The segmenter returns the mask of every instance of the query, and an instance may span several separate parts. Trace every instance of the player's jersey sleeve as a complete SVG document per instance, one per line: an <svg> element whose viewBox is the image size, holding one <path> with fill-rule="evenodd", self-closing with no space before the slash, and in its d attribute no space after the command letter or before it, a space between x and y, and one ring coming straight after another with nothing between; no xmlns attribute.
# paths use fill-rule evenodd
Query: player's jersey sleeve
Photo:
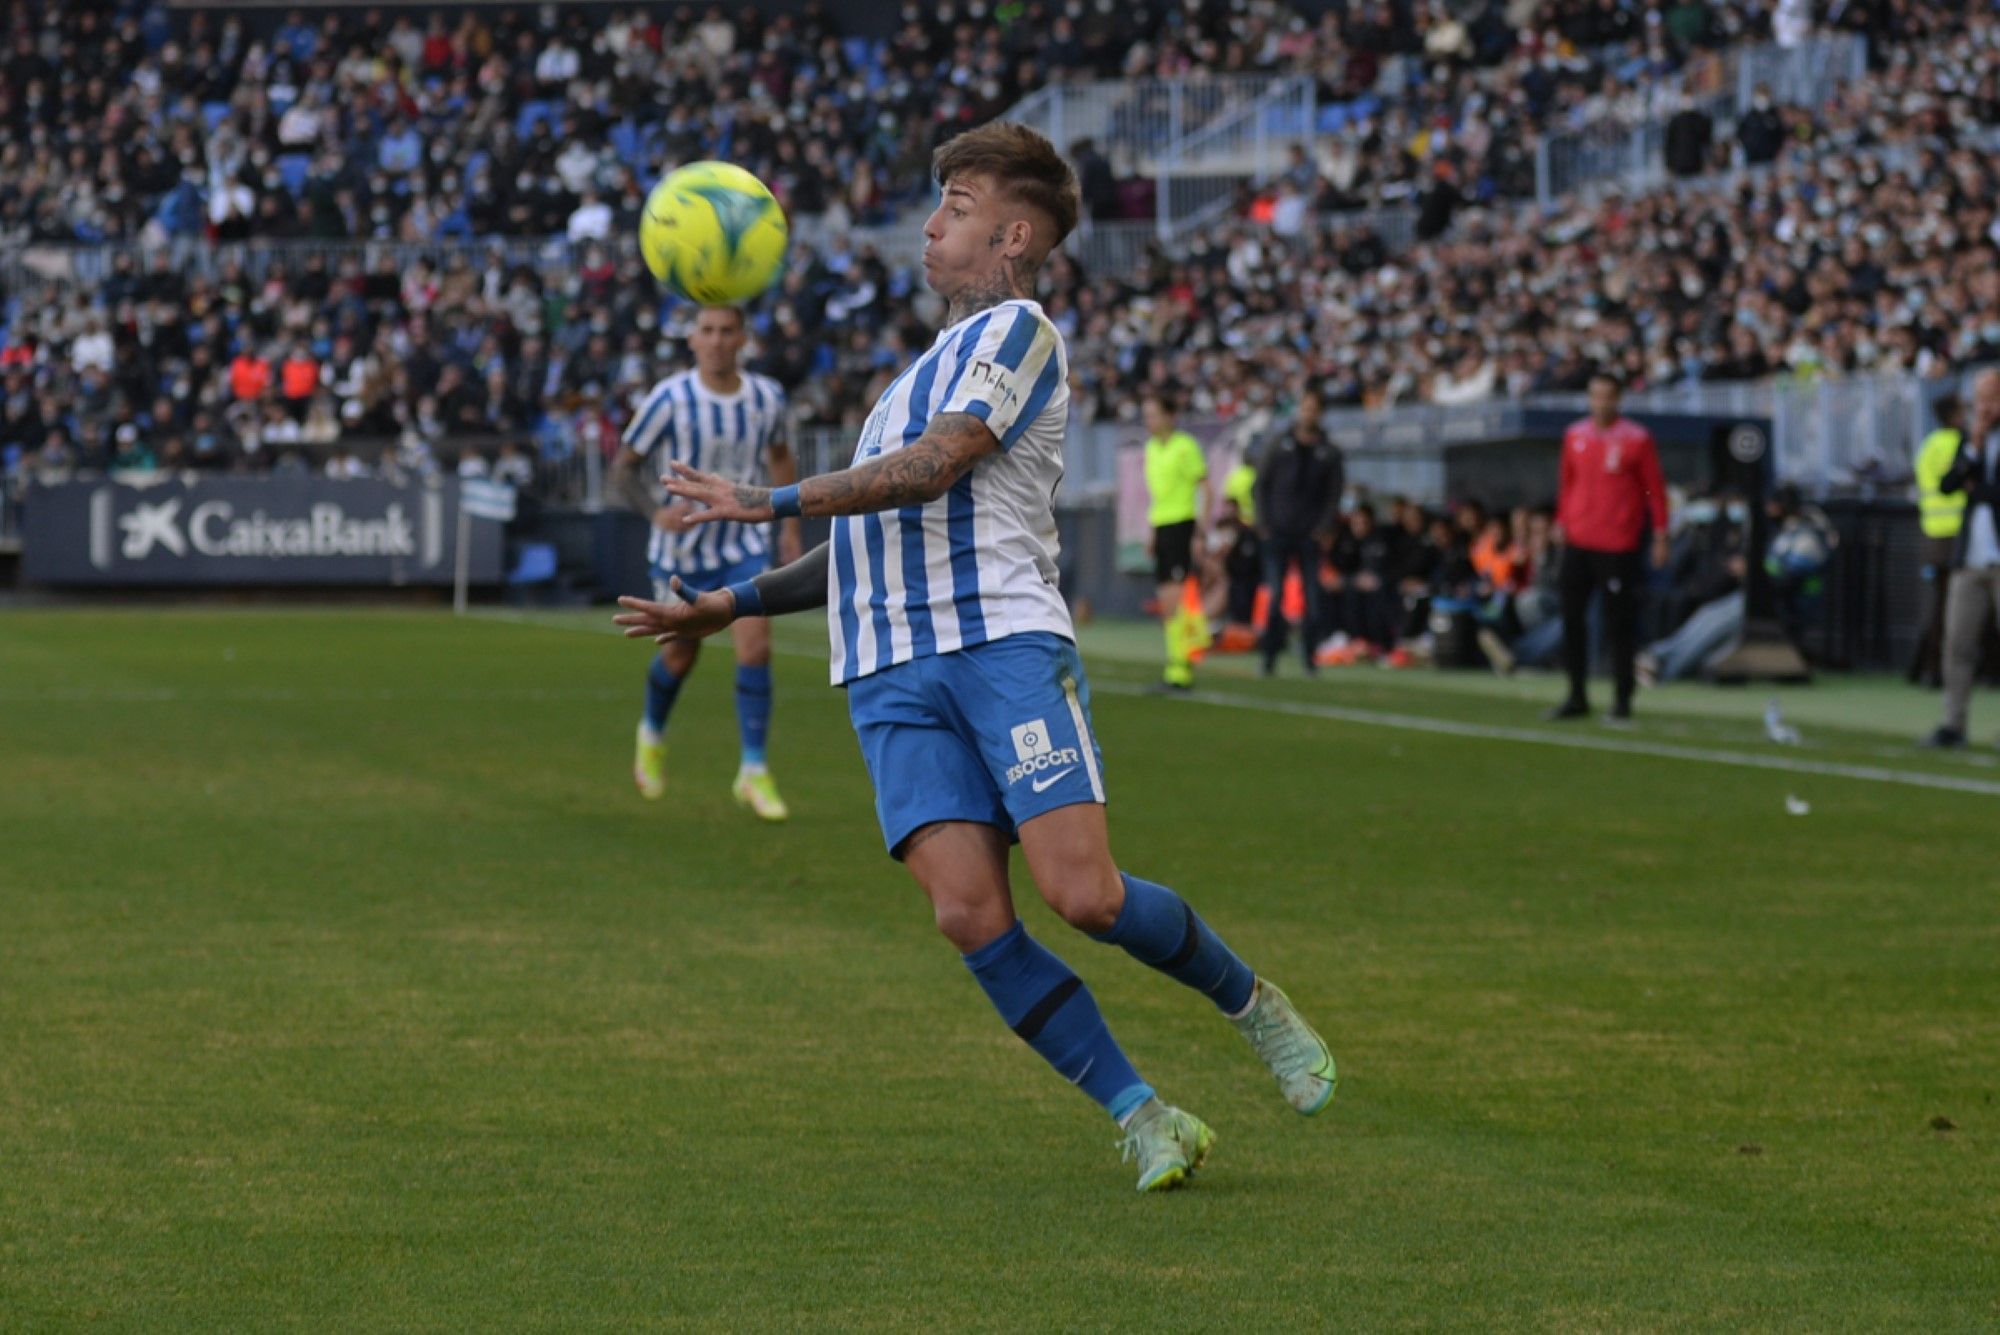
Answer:
<svg viewBox="0 0 2000 1335"><path fill-rule="evenodd" d="M939 413L967 413L981 420L998 439L1003 450L1010 450L1047 406L1059 386L1064 370L1060 336L1054 326L1032 307L1009 303L995 309L990 319L967 330L952 373L955 384Z"/></svg>
<svg viewBox="0 0 2000 1335"><path fill-rule="evenodd" d="M673 443L674 425L673 381L665 380L656 385L643 401L628 423L621 442L641 457L648 457L664 444L670 452Z"/></svg>

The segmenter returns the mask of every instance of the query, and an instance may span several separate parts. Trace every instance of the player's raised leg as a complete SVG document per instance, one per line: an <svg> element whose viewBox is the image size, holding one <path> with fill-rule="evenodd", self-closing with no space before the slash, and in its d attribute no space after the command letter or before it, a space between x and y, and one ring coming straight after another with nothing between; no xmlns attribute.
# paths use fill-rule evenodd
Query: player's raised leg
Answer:
<svg viewBox="0 0 2000 1335"><path fill-rule="evenodd" d="M1171 889L1120 871L1111 857L1104 807L1091 801L1053 809L1021 825L1020 836L1030 871L1048 904L1072 925L1210 998L1251 1044L1277 1080L1288 1103L1302 1114L1317 1113L1332 1099L1338 1074L1329 1048L1275 985L1258 978L1185 900Z"/></svg>
<svg viewBox="0 0 2000 1335"><path fill-rule="evenodd" d="M732 789L738 803L749 807L762 819L775 822L787 819L788 811L769 772L766 751L772 705L769 624L766 618L744 618L731 625L736 655L736 702L741 750L739 769Z"/></svg>
<svg viewBox="0 0 2000 1335"><path fill-rule="evenodd" d="M644 709L637 733L634 778L640 793L649 800L661 799L666 789L664 736L669 717L682 685L698 658L700 641L682 640L666 645L648 667Z"/></svg>
<svg viewBox="0 0 2000 1335"><path fill-rule="evenodd" d="M949 820L924 826L907 839L900 850L909 869L930 898L939 930L951 941L1005 1023L1056 1070L1096 1101L1126 1130L1125 1154L1140 1163L1140 1191L1178 1187L1206 1156L1214 1136L1198 1119L1161 1103L1118 1046L1087 987L1067 965L1030 936L1014 913L1007 873L1008 837L991 825Z"/></svg>

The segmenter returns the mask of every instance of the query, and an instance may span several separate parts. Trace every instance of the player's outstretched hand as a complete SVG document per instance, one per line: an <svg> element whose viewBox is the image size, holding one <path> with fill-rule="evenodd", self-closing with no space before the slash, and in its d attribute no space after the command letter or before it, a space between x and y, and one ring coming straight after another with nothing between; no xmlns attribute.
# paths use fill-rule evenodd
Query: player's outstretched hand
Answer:
<svg viewBox="0 0 2000 1335"><path fill-rule="evenodd" d="M666 490L674 496L695 502L705 508L687 516L687 523L694 524L732 520L750 522L765 522L774 517L768 488L732 482L720 476L700 471L675 460L672 465L674 476L666 480Z"/></svg>
<svg viewBox="0 0 2000 1335"><path fill-rule="evenodd" d="M618 601L625 611L614 616L614 623L622 627L625 638L651 638L661 645L677 639L701 639L726 627L735 619L735 598L725 590L703 593L691 597L677 576L671 579L671 587L684 601L669 604L622 596Z"/></svg>

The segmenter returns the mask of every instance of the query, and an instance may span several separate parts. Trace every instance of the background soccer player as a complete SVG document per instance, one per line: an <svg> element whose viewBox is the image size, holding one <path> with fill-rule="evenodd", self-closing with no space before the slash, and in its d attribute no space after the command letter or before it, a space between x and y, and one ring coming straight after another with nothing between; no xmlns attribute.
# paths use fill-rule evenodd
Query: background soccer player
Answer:
<svg viewBox="0 0 2000 1335"><path fill-rule="evenodd" d="M940 148L933 163L943 199L924 226L926 280L947 300L950 328L882 394L862 429L852 467L774 491L678 465L670 492L708 507L695 523L755 522L800 513L833 517L832 538L800 562L680 603L622 599L625 633L667 641L711 634L739 618L827 606L834 682L842 684L877 795L877 814L890 854L903 861L931 900L937 923L1010 1028L1120 1123L1143 1191L1179 1185L1205 1158L1214 1135L1198 1118L1160 1102L1114 1041L1090 992L1063 962L1028 936L1012 908L1008 847L1017 838L1041 895L1065 921L1207 995L1253 1044L1298 1112L1318 1112L1335 1092L1332 1054L1277 988L1259 979L1174 891L1120 871L1109 850L1102 767L1089 716L1089 693L1066 606L1057 591L1055 491L1061 476L1069 391L1064 340L1030 297L1040 263L1077 222L1076 177L1045 137L1004 121L961 134Z"/></svg>
<svg viewBox="0 0 2000 1335"><path fill-rule="evenodd" d="M1162 685L1173 690L1187 690L1193 685L1192 658L1195 651L1206 648L1210 639L1205 617L1184 604L1185 583L1196 567L1194 557L1202 520L1210 509L1211 496L1206 459L1198 440L1178 428L1172 406L1163 393L1155 390L1142 401L1141 412L1147 436L1144 446L1144 469L1149 498L1149 521L1158 607L1165 634L1167 658Z"/></svg>
<svg viewBox="0 0 2000 1335"><path fill-rule="evenodd" d="M644 460L655 458L663 477L674 463L697 467L736 482L753 483L764 473L779 486L796 481L796 464L781 433L786 397L775 379L740 371L739 359L748 337L743 313L734 307L706 307L698 313L689 341L696 367L662 379L650 392L628 426L614 470L615 483L630 505L653 520L648 555L657 599L665 603L678 597L671 583L694 592L720 589L770 568L766 523L734 521L696 527L689 522L695 506L675 497L659 505L638 472ZM741 760L732 792L765 820L784 820L788 813L767 767L766 750L772 701L768 621L748 616L733 625ZM660 799L666 788L664 731L678 693L698 658L699 640L684 639L665 645L648 672L644 712L638 728L634 774L640 792L648 799ZM798 520L783 522L779 538L781 561L797 560L801 544Z"/></svg>

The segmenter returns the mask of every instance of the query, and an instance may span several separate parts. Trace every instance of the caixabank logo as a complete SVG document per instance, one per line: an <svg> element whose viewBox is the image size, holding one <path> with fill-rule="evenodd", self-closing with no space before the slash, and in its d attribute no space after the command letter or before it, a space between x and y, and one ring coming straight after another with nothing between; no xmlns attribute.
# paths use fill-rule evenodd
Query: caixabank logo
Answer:
<svg viewBox="0 0 2000 1335"><path fill-rule="evenodd" d="M164 495L157 489L102 485L90 497L89 561L96 570L109 572L121 565L156 565L182 560L252 561L393 559L429 569L444 562L444 502L436 492L423 492L412 498L377 488L349 500L294 498L297 506L247 505L227 495L204 496L199 486Z"/></svg>

